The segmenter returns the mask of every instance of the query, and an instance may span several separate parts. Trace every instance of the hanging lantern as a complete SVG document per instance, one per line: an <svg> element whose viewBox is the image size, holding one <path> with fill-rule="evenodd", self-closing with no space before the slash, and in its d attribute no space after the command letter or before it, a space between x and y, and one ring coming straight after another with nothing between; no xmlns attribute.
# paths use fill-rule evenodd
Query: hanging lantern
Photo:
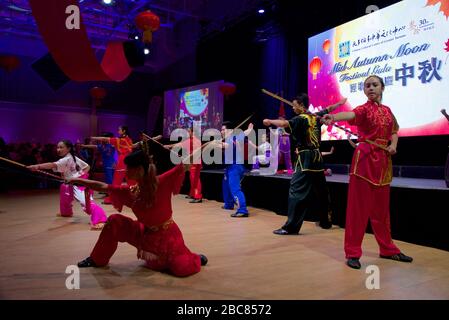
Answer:
<svg viewBox="0 0 449 320"><path fill-rule="evenodd" d="M236 92L236 88L235 84L231 83L224 83L219 86L220 93L221 92L223 95L228 96L233 94Z"/></svg>
<svg viewBox="0 0 449 320"><path fill-rule="evenodd" d="M329 52L331 43L329 39L326 39L323 43L322 47L325 53L328 54Z"/></svg>
<svg viewBox="0 0 449 320"><path fill-rule="evenodd" d="M8 72L10 72L20 66L20 61L18 57L11 55L0 55L0 67L4 69Z"/></svg>
<svg viewBox="0 0 449 320"><path fill-rule="evenodd" d="M143 42L146 43L151 43L152 41L152 33L160 28L160 20L159 16L158 16L149 10L148 10L138 14L135 19L135 23L138 29L142 31L143 31Z"/></svg>
<svg viewBox="0 0 449 320"><path fill-rule="evenodd" d="M319 73L322 64L320 58L317 56L315 56L312 60L309 66L309 69L313 76L313 80L316 80L317 76L317 73Z"/></svg>
<svg viewBox="0 0 449 320"><path fill-rule="evenodd" d="M90 94L93 100L93 103L95 107L101 105L102 100L103 100L106 95L106 91L104 88L98 87L94 87L90 89Z"/></svg>

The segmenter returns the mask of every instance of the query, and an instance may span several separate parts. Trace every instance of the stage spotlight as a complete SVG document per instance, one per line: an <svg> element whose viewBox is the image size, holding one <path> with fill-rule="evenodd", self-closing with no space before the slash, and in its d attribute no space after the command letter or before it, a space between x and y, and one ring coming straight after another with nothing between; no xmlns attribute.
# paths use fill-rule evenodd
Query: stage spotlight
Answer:
<svg viewBox="0 0 449 320"><path fill-rule="evenodd" d="M260 14L262 14L266 11L263 9L259 9L258 12Z"/></svg>
<svg viewBox="0 0 449 320"><path fill-rule="evenodd" d="M107 5L110 5L112 2L112 0L102 0L103 3Z"/></svg>
<svg viewBox="0 0 449 320"><path fill-rule="evenodd" d="M150 50L147 48L144 49L144 54L147 55L150 53Z"/></svg>
<svg viewBox="0 0 449 320"><path fill-rule="evenodd" d="M137 35L133 38L136 40L140 39L139 38L139 36Z"/></svg>

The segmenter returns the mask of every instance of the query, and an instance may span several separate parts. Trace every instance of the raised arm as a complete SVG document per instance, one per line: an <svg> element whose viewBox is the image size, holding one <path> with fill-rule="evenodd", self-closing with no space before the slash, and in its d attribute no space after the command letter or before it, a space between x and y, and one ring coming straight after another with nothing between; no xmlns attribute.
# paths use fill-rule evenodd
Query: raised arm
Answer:
<svg viewBox="0 0 449 320"><path fill-rule="evenodd" d="M168 149L172 149L172 148L180 146L182 143L183 142L179 142L172 144L168 144L164 145L164 148Z"/></svg>
<svg viewBox="0 0 449 320"><path fill-rule="evenodd" d="M91 141L96 141L101 142L110 143L110 138L108 137L91 137Z"/></svg>
<svg viewBox="0 0 449 320"><path fill-rule="evenodd" d="M142 145L142 141L139 141L134 143L133 142L132 147L133 149L137 148Z"/></svg>
<svg viewBox="0 0 449 320"><path fill-rule="evenodd" d="M330 155L333 154L334 150L334 149L333 145L330 150L331 151L325 152L321 152L321 155L324 156Z"/></svg>
<svg viewBox="0 0 449 320"><path fill-rule="evenodd" d="M32 171L43 170L57 169L57 167L56 163L52 162L47 162L49 163L45 163L33 165L27 166L28 169Z"/></svg>
<svg viewBox="0 0 449 320"><path fill-rule="evenodd" d="M98 181L85 179L79 178L74 178L66 180L69 184L73 184L82 185L96 191L105 192L108 190L108 184Z"/></svg>
<svg viewBox="0 0 449 320"><path fill-rule="evenodd" d="M264 125L267 126L273 125L277 127L281 127L284 128L288 127L288 122L287 120L273 119L264 119L263 122Z"/></svg>
<svg viewBox="0 0 449 320"><path fill-rule="evenodd" d="M230 145L229 143L225 142L222 140L213 140L207 145L213 148L223 148L225 149L229 147Z"/></svg>
<svg viewBox="0 0 449 320"><path fill-rule="evenodd" d="M158 140L162 139L162 135L158 135L154 137L152 137L153 140L160 141Z"/></svg>
<svg viewBox="0 0 449 320"><path fill-rule="evenodd" d="M331 112L340 106L346 103L347 99L348 98L343 98L335 104L331 105L326 108L330 114L330 112Z"/></svg>
<svg viewBox="0 0 449 320"><path fill-rule="evenodd" d="M251 123L249 123L248 127L244 132L245 136L248 136L251 132L253 129L253 124Z"/></svg>
<svg viewBox="0 0 449 320"><path fill-rule="evenodd" d="M345 121L351 120L355 118L355 113L351 111L349 112L342 112L335 114L327 114L323 116L322 121L324 123L327 125L334 123L332 122Z"/></svg>

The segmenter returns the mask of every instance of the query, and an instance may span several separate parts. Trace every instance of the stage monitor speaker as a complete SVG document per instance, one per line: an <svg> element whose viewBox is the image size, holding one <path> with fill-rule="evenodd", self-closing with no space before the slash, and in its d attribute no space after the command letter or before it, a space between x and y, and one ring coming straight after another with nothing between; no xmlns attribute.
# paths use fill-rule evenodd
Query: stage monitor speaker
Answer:
<svg viewBox="0 0 449 320"><path fill-rule="evenodd" d="M32 68L42 79L46 81L51 88L56 91L58 90L70 81L70 80L59 67L54 60L50 53L48 53L37 60L32 64Z"/></svg>

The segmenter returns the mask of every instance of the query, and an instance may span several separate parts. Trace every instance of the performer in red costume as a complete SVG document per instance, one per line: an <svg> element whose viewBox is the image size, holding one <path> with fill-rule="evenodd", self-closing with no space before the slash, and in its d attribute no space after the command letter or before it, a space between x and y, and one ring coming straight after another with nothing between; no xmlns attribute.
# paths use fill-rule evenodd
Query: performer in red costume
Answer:
<svg viewBox="0 0 449 320"><path fill-rule="evenodd" d="M161 175L156 176L156 169L150 158L143 151L139 150L132 153L125 158L126 170L127 177L137 181L137 185L131 187L127 185L118 186L105 184L97 181L81 179L72 179L68 182L84 185L95 190L110 192L112 201L115 208L120 211L124 205L130 207L136 216L137 221L120 214L114 214L110 216L94 248L89 257L78 263L78 267L99 267L106 266L117 248L118 242L127 242L137 248L137 257L146 261L146 265L151 269L159 271L168 271L177 276L188 276L200 271L202 265L206 265L208 259L203 255L192 253L185 245L181 231L172 218L171 196L178 193L182 184L186 165L180 164Z"/></svg>
<svg viewBox="0 0 449 320"><path fill-rule="evenodd" d="M120 186L126 177L125 170L126 170L124 162L125 157L132 152L133 148L133 144L132 140L129 136L129 131L127 126L121 125L118 129L119 138L99 137L91 137L91 142L102 142L110 144L115 148L118 154L118 158L114 172L112 185L116 186ZM105 204L111 204L110 197L106 197L103 202ZM134 183L128 180L128 184L132 184Z"/></svg>
<svg viewBox="0 0 449 320"><path fill-rule="evenodd" d="M193 163L190 167L190 191L187 198L193 199L189 203L201 203L202 199L200 174L202 167L201 159L201 155L199 153L199 159L193 158ZM186 150L186 154L189 155L195 150L201 149L201 142L194 133L192 128L188 128L189 136L190 137L181 142L170 145L163 146L168 149L172 149L176 147Z"/></svg>
<svg viewBox="0 0 449 320"><path fill-rule="evenodd" d="M412 262L412 258L407 256L400 251L392 241L390 226L390 185L392 178L392 168L391 155L396 153L399 126L390 108L382 104L382 96L385 86L383 81L379 76L371 75L364 81L364 92L368 99L366 103L357 107L350 112L344 112L324 115L324 122L328 125L334 122L347 120L351 125L356 125L359 135L359 140L351 164L346 217L345 236L345 252L348 266L357 269L362 268L359 260L362 254L361 245L369 218L375 236L380 248L380 257L405 262ZM386 150L367 143L365 139L369 139L385 147Z"/></svg>

